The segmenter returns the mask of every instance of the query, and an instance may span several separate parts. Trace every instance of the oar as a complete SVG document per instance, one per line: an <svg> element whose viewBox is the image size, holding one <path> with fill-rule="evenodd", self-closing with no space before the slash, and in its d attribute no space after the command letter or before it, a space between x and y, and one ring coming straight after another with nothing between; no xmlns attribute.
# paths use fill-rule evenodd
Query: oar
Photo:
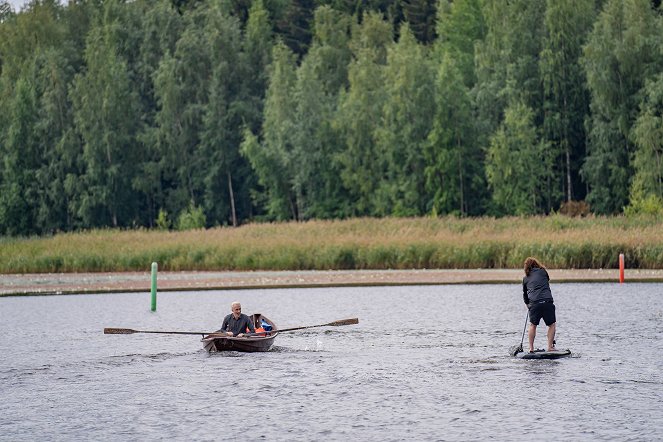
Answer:
<svg viewBox="0 0 663 442"><path fill-rule="evenodd" d="M126 334L143 333L166 334L192 335L218 335L222 334L225 335L225 333L213 332L199 332L177 331L154 331L136 330L124 328L104 328L104 334Z"/></svg>
<svg viewBox="0 0 663 442"><path fill-rule="evenodd" d="M126 334L143 333L164 334L197 335L226 336L224 332L203 332L181 331L154 331L138 330L123 328L104 328L104 334ZM354 324L358 324L358 318L350 318L352 319L339 320L325 324L274 330L273 332L284 332L316 327L331 326L341 326ZM266 331L268 332L250 333L245 333L244 336L249 335L269 333L272 331Z"/></svg>
<svg viewBox="0 0 663 442"><path fill-rule="evenodd" d="M357 324L359 322L358 318L351 318L349 319L339 320L324 324L307 326L296 327L283 329L279 329L271 331L260 332L254 333L247 333L244 335L261 335L267 333L285 332L298 330L318 327L331 326L341 326Z"/></svg>
<svg viewBox="0 0 663 442"><path fill-rule="evenodd" d="M318 327L331 326L341 326L357 324L359 322L358 318L351 318L347 319L335 321L325 324L306 326L275 330L278 332L282 332L298 330Z"/></svg>
<svg viewBox="0 0 663 442"><path fill-rule="evenodd" d="M523 352L523 345L525 332L527 327L527 324L529 309L526 315L525 324L522 336L520 345L511 347L509 352L511 356L516 356L519 352Z"/></svg>

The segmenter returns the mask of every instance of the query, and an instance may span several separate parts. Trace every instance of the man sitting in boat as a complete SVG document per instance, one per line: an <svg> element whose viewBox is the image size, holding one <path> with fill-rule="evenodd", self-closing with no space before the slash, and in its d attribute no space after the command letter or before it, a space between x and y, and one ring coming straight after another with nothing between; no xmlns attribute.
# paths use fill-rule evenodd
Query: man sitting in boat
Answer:
<svg viewBox="0 0 663 442"><path fill-rule="evenodd" d="M224 319L221 329L218 331L225 332L229 336L242 337L248 328L248 332L255 332L255 328L250 318L246 315L241 313L241 303L236 301L231 304L231 309L232 313L227 315Z"/></svg>

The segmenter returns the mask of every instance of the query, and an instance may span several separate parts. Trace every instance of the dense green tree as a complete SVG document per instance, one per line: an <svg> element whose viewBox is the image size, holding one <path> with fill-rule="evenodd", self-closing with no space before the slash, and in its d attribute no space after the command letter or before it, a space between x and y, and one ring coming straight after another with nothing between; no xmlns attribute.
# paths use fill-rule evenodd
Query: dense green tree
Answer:
<svg viewBox="0 0 663 442"><path fill-rule="evenodd" d="M349 83L348 90L341 93L339 110L335 124L343 138L345 147L339 158L342 164L341 178L349 193L353 210L352 215L374 215L378 213L375 203L375 194L384 176L387 165L386 160L377 149L375 137L375 128L379 125L386 99L384 84L384 68L386 64L387 48L392 41L392 28L389 22L383 20L379 14L368 13L361 24L354 27L350 45L353 55L348 71Z"/></svg>
<svg viewBox="0 0 663 442"><path fill-rule="evenodd" d="M15 85L16 92L8 110L9 118L9 124L2 150L2 181L0 185L0 233L9 235L30 234L39 233L36 229L37 208L35 203L38 199L38 183L33 179L34 173L39 167L41 161L38 149L38 141L35 135L35 126L37 122L37 99L34 86L27 78L20 78Z"/></svg>
<svg viewBox="0 0 663 442"><path fill-rule="evenodd" d="M135 175L136 167L141 162L141 150L135 139L140 129L138 98L132 88L127 62L120 53L124 23L117 17L121 5L112 1L106 3L101 24L90 31L85 52L86 69L85 73L77 75L73 85L72 96L76 129L84 141L83 155L85 170L81 178L84 187L76 202L76 213L89 226L127 226L135 222L138 212L132 186L132 180Z"/></svg>
<svg viewBox="0 0 663 442"><path fill-rule="evenodd" d="M21 234L50 232L75 226L69 208L70 194L64 184L79 172L71 160L79 157L80 146L74 137L68 88L74 73L82 58L71 39L71 27L79 22L70 19L69 10L52 1L30 3L20 13L0 25L0 59L6 62L0 72L0 108L8 112L0 112L0 150L5 150L7 163L12 165L5 175L0 170L0 185L12 185L19 195L5 194L6 201L11 200L14 209L21 200L26 205L16 219L9 217L8 222L13 225L14 233ZM17 151L21 151L20 158L12 159ZM21 118L16 118L17 112L21 114ZM16 90L21 84L21 91Z"/></svg>
<svg viewBox="0 0 663 442"><path fill-rule="evenodd" d="M337 111L339 92L347 83L347 67L350 57L349 42L350 18L345 14L324 6L317 9L315 15L315 35L310 49L297 72L297 79L294 90L296 104L293 140L293 155L295 164L294 189L300 202L301 219L344 217L348 213L347 196L339 178L340 164L337 157L343 148L340 135L331 125Z"/></svg>
<svg viewBox="0 0 663 442"><path fill-rule="evenodd" d="M207 9L202 6L184 14L184 27L173 54L166 52L155 74L155 92L158 104L158 110L155 118L157 129L153 135L159 161L152 172L161 178L164 200L161 209L174 216L191 207L200 207L203 203L204 184L206 169L200 165L203 160L199 158L205 111L209 99L210 83L213 68L211 63L208 37L205 26Z"/></svg>
<svg viewBox="0 0 663 442"><path fill-rule="evenodd" d="M428 56L428 50L417 42L406 23L401 27L399 41L389 47L386 66L383 70L385 100L382 109L382 116L376 124L376 153L386 161L386 173L380 181L373 200L377 215L416 216L426 213L428 202L425 189L424 160L424 150L434 113L434 102L430 99L433 94L433 73Z"/></svg>
<svg viewBox="0 0 663 442"><path fill-rule="evenodd" d="M309 53L315 53L320 63L316 65L315 69L322 82L323 92L328 95L337 96L342 88L348 87L348 68L351 58L351 52L349 46L350 33L352 24L351 17L327 7L319 7L315 13L313 45Z"/></svg>
<svg viewBox="0 0 663 442"><path fill-rule="evenodd" d="M659 74L656 79L647 82L645 90L646 97L632 133L636 148L633 165L635 170L630 192L631 204L640 202L645 199L653 196L663 202L663 74Z"/></svg>
<svg viewBox="0 0 663 442"><path fill-rule="evenodd" d="M403 21L402 2L399 0L316 0L316 4L321 5L329 5L334 9L342 12L350 16L355 17L358 23L362 22L365 15L371 12L378 12L393 25L398 25Z"/></svg>
<svg viewBox="0 0 663 442"><path fill-rule="evenodd" d="M265 107L265 118L260 139L247 130L244 137L241 150L254 169L264 190L264 197L257 199L256 203L266 205L269 218L280 220L289 219L299 220L300 208L293 187L294 168L293 157L293 139L295 123L295 108L294 91L296 80L296 55L280 41L274 48L270 70L269 86L267 91Z"/></svg>
<svg viewBox="0 0 663 442"><path fill-rule="evenodd" d="M23 72L30 69L35 55L40 49L48 47L58 47L62 45L66 30L65 26L58 22L58 18L63 9L56 0L44 0L29 2L21 12L5 22L0 22L0 73L11 82L16 82Z"/></svg>
<svg viewBox="0 0 663 442"><path fill-rule="evenodd" d="M437 12L437 32L438 36L437 45L437 50L449 54L462 75L465 86L469 88L473 87L476 82L476 77L474 64L475 54L474 45L485 38L486 26L481 9L481 0L440 0Z"/></svg>
<svg viewBox="0 0 663 442"><path fill-rule="evenodd" d="M437 0L403 0L401 3L404 18L409 28L416 37L419 42L426 44L432 43L436 37L436 4Z"/></svg>
<svg viewBox="0 0 663 442"><path fill-rule="evenodd" d="M567 201L584 197L580 182L579 167L585 151L585 142L584 121L588 113L588 96L585 85L583 72L579 60L584 42L593 22L595 14L593 0L548 0L545 19L546 33L544 39L540 62L541 75L543 80L545 96L544 107L544 133L556 157L555 184L551 190L556 206L561 198Z"/></svg>
<svg viewBox="0 0 663 442"><path fill-rule="evenodd" d="M463 76L450 52L445 51L437 73L435 95L435 115L425 152L426 162L425 176L427 189L432 195L432 206L434 213L444 214L473 215L481 213L485 189L483 165L483 155L476 142L472 114L472 105L469 90L463 83Z"/></svg>
<svg viewBox="0 0 663 442"><path fill-rule="evenodd" d="M635 120L645 81L661 71L660 40L660 16L652 9L649 0L607 0L589 36L582 60L591 96L591 115L588 119L588 152L582 171L589 188L587 199L594 211L602 214L619 213L628 202L630 179L633 172L630 158L634 151L634 146L631 140L631 128Z"/></svg>
<svg viewBox="0 0 663 442"><path fill-rule="evenodd" d="M476 65L477 83L473 92L477 108L477 125L480 144L486 146L489 139L502 121L507 104L516 101L524 102L534 113L533 124L539 125L542 114L542 88L538 62L542 43L544 16L546 3L542 1L516 0L505 3L501 0L484 0L482 10L486 25L486 38L477 42L476 49Z"/></svg>
<svg viewBox="0 0 663 442"><path fill-rule="evenodd" d="M141 106L145 115L146 122L152 125L157 106L155 94L153 77L159 66L160 61L166 53L174 53L177 42L182 33L183 23L181 15L176 12L169 0L158 0L138 4L134 7L141 10L136 11L140 18L139 25L141 29L136 60L134 68L138 90L141 101Z"/></svg>
<svg viewBox="0 0 663 442"><path fill-rule="evenodd" d="M277 30L283 41L294 53L300 57L307 52L312 38L312 26L315 4L315 0L288 0L283 16L276 21Z"/></svg>
<svg viewBox="0 0 663 442"><path fill-rule="evenodd" d="M506 108L504 122L492 138L487 154L486 165L487 180L493 191L493 201L496 214L505 215L529 215L543 212L545 193L541 191L551 173L552 160L548 154L546 144L540 141L533 122L534 114L525 104L516 102Z"/></svg>
<svg viewBox="0 0 663 442"><path fill-rule="evenodd" d="M261 125L265 94L268 82L268 67L271 62L273 32L268 12L263 5L262 0L256 0L250 10L244 36L243 51L241 55L246 66L245 79L246 91L245 104L246 108L244 124L254 133L259 133Z"/></svg>
<svg viewBox="0 0 663 442"><path fill-rule="evenodd" d="M135 68L135 86L140 102L143 128L138 138L144 149L144 158L133 180L133 186L145 199L145 215L148 225L152 226L160 210L168 206L166 200L167 187L162 180L163 156L159 146L159 130L157 120L157 113L159 108L158 97L155 87L155 79L161 62L167 54L173 54L184 27L184 20L169 0L158 0L151 2L142 2L139 6L145 8L140 15L142 32Z"/></svg>
<svg viewBox="0 0 663 442"><path fill-rule="evenodd" d="M82 149L80 139L76 134L68 88L74 76L73 63L66 55L75 55L69 51L65 53L55 49L49 49L35 58L34 78L38 99L37 122L34 128L42 163L34 176L38 189L36 228L41 233L62 230L70 230L80 225L73 209L73 204L80 189L70 187L77 182L82 169L82 163L80 153Z"/></svg>
<svg viewBox="0 0 663 442"><path fill-rule="evenodd" d="M242 37L239 20L230 16L214 5L207 18L206 28L212 68L208 102L204 112L200 152L197 156L198 168L204 170L204 203L208 221L224 224L230 222L234 226L238 225L235 201L236 197L233 183L242 181L243 177L235 172L241 170L242 157L238 154L242 137L241 128L244 119L243 110L244 93L243 80L248 68L241 58Z"/></svg>

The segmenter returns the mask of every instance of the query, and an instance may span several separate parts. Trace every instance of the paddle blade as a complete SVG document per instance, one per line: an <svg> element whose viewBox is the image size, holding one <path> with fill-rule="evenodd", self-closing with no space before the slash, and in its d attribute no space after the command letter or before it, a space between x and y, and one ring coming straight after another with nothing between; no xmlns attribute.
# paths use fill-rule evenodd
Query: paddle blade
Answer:
<svg viewBox="0 0 663 442"><path fill-rule="evenodd" d="M352 319L348 319L336 321L328 324L326 325L333 326L342 326L347 325L358 324L358 318L350 318Z"/></svg>
<svg viewBox="0 0 663 442"><path fill-rule="evenodd" d="M509 354L512 356L516 356L519 352L523 352L523 350L522 345L513 345L509 350Z"/></svg>
<svg viewBox="0 0 663 442"><path fill-rule="evenodd" d="M104 334L133 334L135 331L131 329L119 328L104 328Z"/></svg>

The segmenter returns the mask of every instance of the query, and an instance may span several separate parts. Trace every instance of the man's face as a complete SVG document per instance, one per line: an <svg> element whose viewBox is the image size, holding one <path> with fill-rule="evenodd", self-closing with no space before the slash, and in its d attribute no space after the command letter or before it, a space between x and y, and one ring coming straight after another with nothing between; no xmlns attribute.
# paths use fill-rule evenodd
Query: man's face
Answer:
<svg viewBox="0 0 663 442"><path fill-rule="evenodd" d="M239 316L241 313L241 305L237 304L236 304L232 306L232 312L235 317L239 317Z"/></svg>

